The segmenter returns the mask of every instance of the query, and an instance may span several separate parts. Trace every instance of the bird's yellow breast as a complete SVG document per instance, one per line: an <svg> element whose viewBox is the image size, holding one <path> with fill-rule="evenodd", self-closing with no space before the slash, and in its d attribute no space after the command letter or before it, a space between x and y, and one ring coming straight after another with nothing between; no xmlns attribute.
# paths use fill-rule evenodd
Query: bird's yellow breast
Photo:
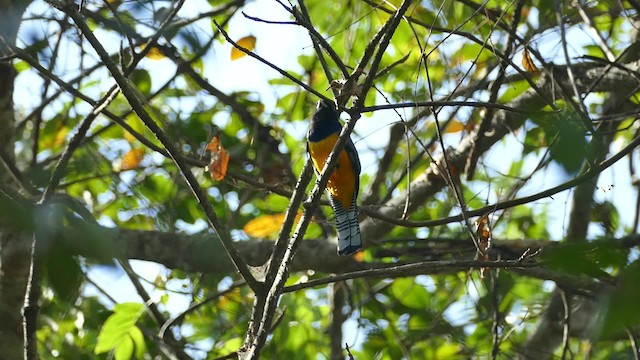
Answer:
<svg viewBox="0 0 640 360"><path fill-rule="evenodd" d="M352 163L344 148L339 156L337 165L329 179L326 187L330 194L342 204L345 209L349 209L354 195L356 180L356 174ZM337 140L338 133L330 135L321 141L308 143L308 148L314 167L319 174L322 171L327 159Z"/></svg>

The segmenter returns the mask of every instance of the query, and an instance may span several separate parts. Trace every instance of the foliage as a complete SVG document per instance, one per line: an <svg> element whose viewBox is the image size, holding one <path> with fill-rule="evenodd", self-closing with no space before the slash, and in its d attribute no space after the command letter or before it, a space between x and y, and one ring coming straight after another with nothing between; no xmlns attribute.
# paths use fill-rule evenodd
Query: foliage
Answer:
<svg viewBox="0 0 640 360"><path fill-rule="evenodd" d="M218 246L223 271L208 273L186 272L180 259L196 257L199 248L185 248L176 241L210 233L212 241L231 239L249 265L262 265L284 225L306 226L312 199L288 212L295 189L311 195L316 181L297 185L306 161L305 132L317 98L312 91L333 99L334 80L346 80L333 53L352 75L376 33L394 34L375 68L366 62L359 84L370 74L376 75L369 93L351 93L342 98L343 119L358 119L352 136L364 165L360 183L361 221L366 250L352 259L339 259L323 247L306 250L316 238L331 239L334 231L329 207L323 204L315 214L293 263L261 356L265 358L334 358L351 353L355 359L425 359L514 358L528 349L552 301L562 293L573 305L588 301L602 308L596 319L571 335L561 347L562 332L546 334L556 339L550 354L603 359L629 357L639 320L637 309L637 210L628 198L638 163L632 152L620 153L630 159L631 176L616 177L627 168L606 169L600 163L638 139L638 63L630 50L636 39L638 10L634 2L606 1L558 5L552 1L428 1L411 3L397 25L385 27L404 3L400 1L304 1L290 8L282 1L187 1L174 18L165 21L178 1L83 2L82 18L102 44L119 72L124 72L144 108L136 109L125 87L103 107L79 145L71 145L80 128L114 84L114 69L108 68L67 7L56 8L57 0L31 7L23 17L16 57L16 166L27 185L21 193L41 193L48 185L65 149L73 152L56 189L63 207L58 226L77 229L80 222L131 231L176 233L169 257L154 261L167 266L133 263L142 276L126 271L128 260L144 259L141 249L119 249L120 261L90 256L58 238L76 234L51 235L45 261L38 345L42 358L152 359L174 354L209 360L239 351L255 325L252 310L261 295L248 286ZM333 284L290 290L286 288L353 271L425 262L444 265L408 273L393 267L381 275L354 275ZM476 253L474 221L488 213L491 243L488 255ZM455 265L477 259L522 261L490 269L477 265ZM180 163L202 188L213 211L207 212ZM95 279L127 277L140 297L123 296L122 282ZM1 218L14 219L11 198L0 197ZM82 239L98 253L99 235ZM164 142L142 114L142 110L170 142ZM20 227L36 231L44 217ZM335 295L340 286L347 289L344 300ZM234 38L250 54L229 44Z"/></svg>

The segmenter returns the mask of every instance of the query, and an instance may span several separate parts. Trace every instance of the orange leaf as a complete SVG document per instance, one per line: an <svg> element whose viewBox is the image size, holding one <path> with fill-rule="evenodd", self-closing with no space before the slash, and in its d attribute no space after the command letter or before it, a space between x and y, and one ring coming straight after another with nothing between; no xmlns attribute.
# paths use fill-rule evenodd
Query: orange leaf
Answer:
<svg viewBox="0 0 640 360"><path fill-rule="evenodd" d="M243 227L243 231L249 236L257 238L266 238L277 234L279 231L285 218L286 213L280 213L278 214L273 214L261 215L250 221ZM302 211L296 215L295 222L299 221L302 215Z"/></svg>
<svg viewBox="0 0 640 360"><path fill-rule="evenodd" d="M252 51L255 47L256 41L256 37L250 35L240 39L235 43L239 46L247 50ZM235 47L231 49L231 60L233 61L241 58L247 55L246 53L239 49Z"/></svg>
<svg viewBox="0 0 640 360"><path fill-rule="evenodd" d="M490 248L492 235L489 223L488 213L476 221L476 233L478 237L479 241L480 248L484 253Z"/></svg>
<svg viewBox="0 0 640 360"><path fill-rule="evenodd" d="M365 260L364 251L360 251L353 255L353 259L358 262L364 262Z"/></svg>
<svg viewBox="0 0 640 360"><path fill-rule="evenodd" d="M220 144L219 138L216 134L206 148L207 150L211 151L211 160L208 166L208 169L213 179L219 181L225 178L230 157L226 149Z"/></svg>
<svg viewBox="0 0 640 360"><path fill-rule="evenodd" d="M476 234L478 237L479 244L478 244L480 252L478 254L478 260L485 261L489 261L490 259L488 253L491 246L491 242L492 238L491 228L489 222L489 216L490 215L486 214L476 221ZM480 268L480 278L484 280L486 273L490 270L487 268Z"/></svg>
<svg viewBox="0 0 640 360"><path fill-rule="evenodd" d="M138 167L143 158L145 153L144 149L132 149L124 155L121 165L121 171L132 170Z"/></svg>
<svg viewBox="0 0 640 360"><path fill-rule="evenodd" d="M539 75L540 71L533 62L530 56L529 52L527 48L524 48L523 54L522 57L522 64L523 66L526 70L534 75Z"/></svg>

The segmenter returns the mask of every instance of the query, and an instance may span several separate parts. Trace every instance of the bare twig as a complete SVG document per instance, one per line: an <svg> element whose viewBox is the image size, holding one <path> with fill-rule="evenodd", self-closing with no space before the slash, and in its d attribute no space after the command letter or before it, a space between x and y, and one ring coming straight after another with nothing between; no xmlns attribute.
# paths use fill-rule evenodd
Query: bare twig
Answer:
<svg viewBox="0 0 640 360"><path fill-rule="evenodd" d="M569 97L566 99L574 108L580 117L585 128L593 134L596 132L589 117L588 109L587 109L582 97L577 87L567 46L567 42L565 30L565 25L562 10L563 3L559 2L555 2L556 18L558 22L560 31L560 36L563 50L566 64L566 69L569 81L570 84L576 98L577 104Z"/></svg>
<svg viewBox="0 0 640 360"><path fill-rule="evenodd" d="M484 134L489 130L494 113L493 108L488 108L481 121L477 132L476 137L470 152L465 166L466 170L467 180L472 180L474 176L476 165L479 158L479 149L484 138ZM508 33L507 43L504 55L506 58L510 58L514 49L516 31L520 21L522 9L524 5L524 0L518 0L514 12L512 23ZM498 93L502 84L506 77L507 64L504 62L500 62L500 67L497 76L490 89L489 103L495 103L498 99Z"/></svg>
<svg viewBox="0 0 640 360"><path fill-rule="evenodd" d="M158 333L160 338L164 339L167 332L171 327L177 324L183 320L187 315L196 311L202 307L210 302L226 295L232 292L238 288L247 284L244 281L240 281L233 284L226 289L209 296L205 299L197 303L193 304L187 309L182 312L175 317L164 321Z"/></svg>
<svg viewBox="0 0 640 360"><path fill-rule="evenodd" d="M560 292L560 296L563 304L564 310L564 315L562 320L563 332L563 337L562 341L563 347L561 359L566 360L567 356L570 351L569 343L570 323L571 309L570 298L565 291L561 289Z"/></svg>
<svg viewBox="0 0 640 360"><path fill-rule="evenodd" d="M240 45L231 39L224 29L214 20L214 23L220 32L223 36L230 44L236 48L249 56L254 58L266 65L275 70L279 73L304 89L309 92L312 93L322 99L328 100L325 96L301 81L279 67L275 65L253 52Z"/></svg>
<svg viewBox="0 0 640 360"><path fill-rule="evenodd" d="M242 10L242 15L248 19L258 22L266 23L268 24L289 25L298 25L298 23L294 21L278 21L268 20L248 15L243 11Z"/></svg>
<svg viewBox="0 0 640 360"><path fill-rule="evenodd" d="M302 289L311 288L336 282L361 278L382 277L395 278L413 276L420 274L432 274L445 271L450 272L467 271L471 268L486 268L519 269L536 268L540 265L535 262L522 262L517 260L484 261L470 260L463 260L459 261L426 261L393 266L385 265L380 268L374 268L334 275L327 277L285 287L282 292L290 292L297 291Z"/></svg>
<svg viewBox="0 0 640 360"><path fill-rule="evenodd" d="M498 109L519 113L532 113L524 109L518 109L506 105L488 102L478 101L438 101L432 100L433 101L399 103L391 104L370 106L358 108L359 111L364 112L371 112L379 110L390 109L425 107L430 107L432 108L450 106L465 106L470 107Z"/></svg>
<svg viewBox="0 0 640 360"><path fill-rule="evenodd" d="M118 262L135 288L138 294L142 299L151 317L158 327L162 326L166 321L163 315L142 285L137 275L133 270L127 260L119 260ZM165 353L169 358L173 358L187 360L191 359L177 343L175 338L171 332L167 332L164 337L160 339L165 342L165 346L159 347L164 351L169 351Z"/></svg>

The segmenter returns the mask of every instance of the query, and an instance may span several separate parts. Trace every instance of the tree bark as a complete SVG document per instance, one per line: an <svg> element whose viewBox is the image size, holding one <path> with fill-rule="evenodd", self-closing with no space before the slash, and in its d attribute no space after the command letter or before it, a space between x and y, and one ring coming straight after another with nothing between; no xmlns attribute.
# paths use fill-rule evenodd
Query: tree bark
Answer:
<svg viewBox="0 0 640 360"><path fill-rule="evenodd" d="M19 359L23 357L22 310L30 263L30 243L28 235L23 233L19 230L0 226L0 354L1 359ZM11 61L0 61L0 149L4 161L13 163L15 158L14 153L14 132L15 116L13 106L13 95L15 72ZM11 54L6 45L15 45L22 14L28 5L30 1L23 1L1 0L0 5L0 57L5 57ZM0 187L9 190L17 190L15 184L7 167L0 163Z"/></svg>

